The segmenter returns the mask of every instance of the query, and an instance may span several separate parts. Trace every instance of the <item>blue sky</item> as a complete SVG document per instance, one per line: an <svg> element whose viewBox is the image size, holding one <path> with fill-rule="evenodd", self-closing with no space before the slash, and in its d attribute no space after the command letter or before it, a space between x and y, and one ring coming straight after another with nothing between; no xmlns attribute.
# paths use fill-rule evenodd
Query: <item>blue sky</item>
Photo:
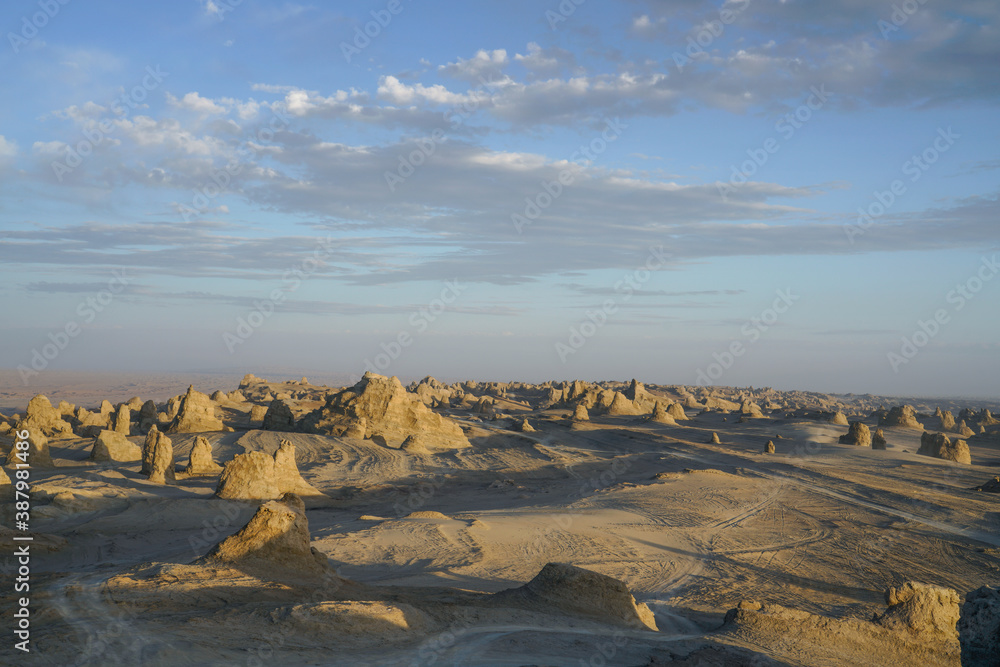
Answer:
<svg viewBox="0 0 1000 667"><path fill-rule="evenodd" d="M0 367L20 368L27 384L56 369L361 373L367 367L398 376L497 379L625 379L692 384L705 377L720 384L899 394L998 395L998 231L1000 6L978 1L892 3L739 0L735 2L377 2L306 4L227 0L148 3L6 2L2 11L0 140L0 290L7 315L0 325Z"/></svg>

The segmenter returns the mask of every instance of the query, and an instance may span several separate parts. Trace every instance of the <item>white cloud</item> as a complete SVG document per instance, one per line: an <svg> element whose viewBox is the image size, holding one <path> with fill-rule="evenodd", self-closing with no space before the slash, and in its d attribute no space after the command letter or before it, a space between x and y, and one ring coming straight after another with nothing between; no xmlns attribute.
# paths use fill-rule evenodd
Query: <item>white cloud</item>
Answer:
<svg viewBox="0 0 1000 667"><path fill-rule="evenodd" d="M189 92L179 99L168 92L166 95L168 104L173 107L195 112L200 114L211 115L223 114L227 112L227 108L218 104L214 101L200 96L198 92Z"/></svg>
<svg viewBox="0 0 1000 667"><path fill-rule="evenodd" d="M12 140L8 140L4 135L0 135L0 159L10 159L16 157L18 153L18 145Z"/></svg>

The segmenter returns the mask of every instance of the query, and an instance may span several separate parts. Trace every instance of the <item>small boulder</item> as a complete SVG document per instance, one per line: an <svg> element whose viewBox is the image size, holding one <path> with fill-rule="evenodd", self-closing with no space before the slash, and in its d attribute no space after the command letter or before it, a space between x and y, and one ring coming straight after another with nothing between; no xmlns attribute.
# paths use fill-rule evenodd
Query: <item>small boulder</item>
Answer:
<svg viewBox="0 0 1000 667"><path fill-rule="evenodd" d="M712 433L708 441L709 444L721 444L721 440L716 432L712 432Z"/></svg>
<svg viewBox="0 0 1000 667"><path fill-rule="evenodd" d="M765 444L763 449L763 453L768 454L774 454L776 450L775 449L775 445L772 440L768 440Z"/></svg>

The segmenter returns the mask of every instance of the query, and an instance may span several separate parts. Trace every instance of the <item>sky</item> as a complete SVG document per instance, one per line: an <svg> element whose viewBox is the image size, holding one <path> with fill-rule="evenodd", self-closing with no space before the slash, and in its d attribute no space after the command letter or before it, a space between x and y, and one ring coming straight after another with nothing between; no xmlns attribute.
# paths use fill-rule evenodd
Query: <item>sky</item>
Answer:
<svg viewBox="0 0 1000 667"><path fill-rule="evenodd" d="M902 395L1000 396L998 177L1000 173L1000 4L989 0L879 2L772 0L414 2L410 0L303 4L257 0L181 0L171 3L125 3L96 0L10 0L0 10L0 300L0 367L18 369L26 386L55 370L381 374L488 380L639 379L648 383L746 386Z"/></svg>

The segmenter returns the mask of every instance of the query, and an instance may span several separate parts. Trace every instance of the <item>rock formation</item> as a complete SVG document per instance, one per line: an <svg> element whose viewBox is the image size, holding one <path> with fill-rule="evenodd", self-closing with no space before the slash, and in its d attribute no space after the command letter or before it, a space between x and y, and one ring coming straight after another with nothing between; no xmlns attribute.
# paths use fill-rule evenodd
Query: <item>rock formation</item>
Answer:
<svg viewBox="0 0 1000 667"><path fill-rule="evenodd" d="M773 440L768 440L765 444L763 449L763 453L768 454L772 454L776 452L775 445Z"/></svg>
<svg viewBox="0 0 1000 667"><path fill-rule="evenodd" d="M902 427L918 429L923 429L923 425L917 421L914 408L908 405L894 407L883 417L879 421L879 426L890 427Z"/></svg>
<svg viewBox="0 0 1000 667"><path fill-rule="evenodd" d="M208 440L203 436L197 436L191 450L189 457L189 462L186 469L186 474L196 476L220 474L223 468L214 461L213 456L212 447Z"/></svg>
<svg viewBox="0 0 1000 667"><path fill-rule="evenodd" d="M216 490L215 495L221 498L234 499L271 499L278 498L285 493L295 493L303 496L322 497L321 493L302 479L299 473L295 459L295 447L290 441L282 440L279 449L271 456L259 451L252 451L237 455L224 466Z"/></svg>
<svg viewBox="0 0 1000 667"><path fill-rule="evenodd" d="M572 421L589 421L590 419L588 411L586 407L583 403L579 403L574 407L574 412L572 416Z"/></svg>
<svg viewBox="0 0 1000 667"><path fill-rule="evenodd" d="M128 440L126 436L116 431L103 430L94 440L89 459L98 462L132 462L142 459L142 449Z"/></svg>
<svg viewBox="0 0 1000 667"><path fill-rule="evenodd" d="M869 427L861 421L852 421L848 433L839 437L839 444L845 444L866 447L872 446L872 437Z"/></svg>
<svg viewBox="0 0 1000 667"><path fill-rule="evenodd" d="M126 436L130 435L131 429L131 412L129 406L123 403L119 407L114 416L113 421L113 430L118 433Z"/></svg>
<svg viewBox="0 0 1000 667"><path fill-rule="evenodd" d="M721 442L717 433L713 431L708 441L711 444L721 444Z"/></svg>
<svg viewBox="0 0 1000 667"><path fill-rule="evenodd" d="M884 434L881 428L877 428L877 429L871 438L871 446L873 450L886 450L887 444Z"/></svg>
<svg viewBox="0 0 1000 667"><path fill-rule="evenodd" d="M639 629L657 630L653 614L645 604L637 604L625 583L613 578L568 564L548 563L531 581L520 587L501 591L492 596L492 603L501 606L513 606L547 613L560 612L567 615L589 617L606 623Z"/></svg>
<svg viewBox="0 0 1000 667"><path fill-rule="evenodd" d="M917 452L919 454L966 464L971 464L971 456L966 440L957 440L954 444L943 433L922 433L921 438L921 445Z"/></svg>
<svg viewBox="0 0 1000 667"><path fill-rule="evenodd" d="M965 420L963 420L956 426L956 431L960 436L965 437L970 437L976 434L971 428L969 428Z"/></svg>
<svg viewBox="0 0 1000 667"><path fill-rule="evenodd" d="M39 394L30 400L24 417L17 425L16 430L25 429L49 437L59 438L75 436L71 425L62 419L62 415L57 408L53 408L48 398Z"/></svg>
<svg viewBox="0 0 1000 667"><path fill-rule="evenodd" d="M175 483L175 477L173 449L171 440L154 425L146 436L142 450L142 462L141 473L147 476L151 482L160 484Z"/></svg>
<svg viewBox="0 0 1000 667"><path fill-rule="evenodd" d="M625 395L620 392L614 392L613 398L611 403L606 410L606 414L611 416L626 415L638 415L641 411Z"/></svg>
<svg viewBox="0 0 1000 667"><path fill-rule="evenodd" d="M225 427L222 421L215 415L215 403L206 395L193 389L190 385L188 391L181 400L176 415L167 430L168 433L193 433L213 431L223 431Z"/></svg>
<svg viewBox="0 0 1000 667"><path fill-rule="evenodd" d="M689 420L685 412L684 407L677 403L671 403L667 408L667 413L676 421Z"/></svg>
<svg viewBox="0 0 1000 667"><path fill-rule="evenodd" d="M7 456L5 465L9 467L18 463L26 463L31 467L53 467L54 463L49 452L48 439L41 431L30 429L27 440L26 461L18 455L21 451L16 448L17 437ZM19 425L15 430L15 434L23 428Z"/></svg>
<svg viewBox="0 0 1000 667"><path fill-rule="evenodd" d="M248 417L249 422L253 425L260 425L263 429L263 422L268 410L268 406L257 405L253 405L250 410Z"/></svg>
<svg viewBox="0 0 1000 667"><path fill-rule="evenodd" d="M365 436L381 435L390 446L398 448L408 435L422 433L433 438L437 449L470 447L470 443L457 423L432 411L416 396L407 392L396 377L390 378L368 372L356 385L330 396L323 407L306 415L298 425L303 432L341 436L364 420Z"/></svg>
<svg viewBox="0 0 1000 667"><path fill-rule="evenodd" d="M744 400L740 406L739 410L741 414L751 418L763 418L764 416L759 406L755 403L749 400Z"/></svg>
<svg viewBox="0 0 1000 667"><path fill-rule="evenodd" d="M148 433L152 426L156 425L158 421L157 407L152 400L148 400L142 404L139 411L138 424L138 429L140 433L144 434Z"/></svg>
<svg viewBox="0 0 1000 667"><path fill-rule="evenodd" d="M675 425L677 424L675 420L663 406L661 402L657 401L654 406L652 414L649 416L648 421L671 425Z"/></svg>
<svg viewBox="0 0 1000 667"><path fill-rule="evenodd" d="M535 428L533 428L526 418L516 420L513 426L514 430L527 433L535 432Z"/></svg>
<svg viewBox="0 0 1000 667"><path fill-rule="evenodd" d="M961 663L966 666L995 665L1000 661L1000 591L996 587L985 586L968 593L962 606L958 623L959 640L961 644Z"/></svg>
<svg viewBox="0 0 1000 667"><path fill-rule="evenodd" d="M195 563L206 565L226 565L264 575L272 579L276 571L290 569L298 573L319 575L332 570L325 555L310 546L311 540L303 500L293 493L284 493L279 499L264 502L246 525L236 533L222 541Z"/></svg>
<svg viewBox="0 0 1000 667"><path fill-rule="evenodd" d="M889 588L884 595L888 609L881 615L876 614L872 621L883 627L924 636L936 636L948 640L957 639L958 635L956 627L959 617L959 594L951 589L914 582L906 582L902 586Z"/></svg>
<svg viewBox="0 0 1000 667"><path fill-rule="evenodd" d="M295 419L292 411L290 407L284 400L278 399L274 399L270 403L262 420L262 426L263 430L291 432L295 430Z"/></svg>
<svg viewBox="0 0 1000 667"><path fill-rule="evenodd" d="M834 413L831 419L831 423L837 425L848 425L849 423L847 417L842 411L838 411Z"/></svg>

